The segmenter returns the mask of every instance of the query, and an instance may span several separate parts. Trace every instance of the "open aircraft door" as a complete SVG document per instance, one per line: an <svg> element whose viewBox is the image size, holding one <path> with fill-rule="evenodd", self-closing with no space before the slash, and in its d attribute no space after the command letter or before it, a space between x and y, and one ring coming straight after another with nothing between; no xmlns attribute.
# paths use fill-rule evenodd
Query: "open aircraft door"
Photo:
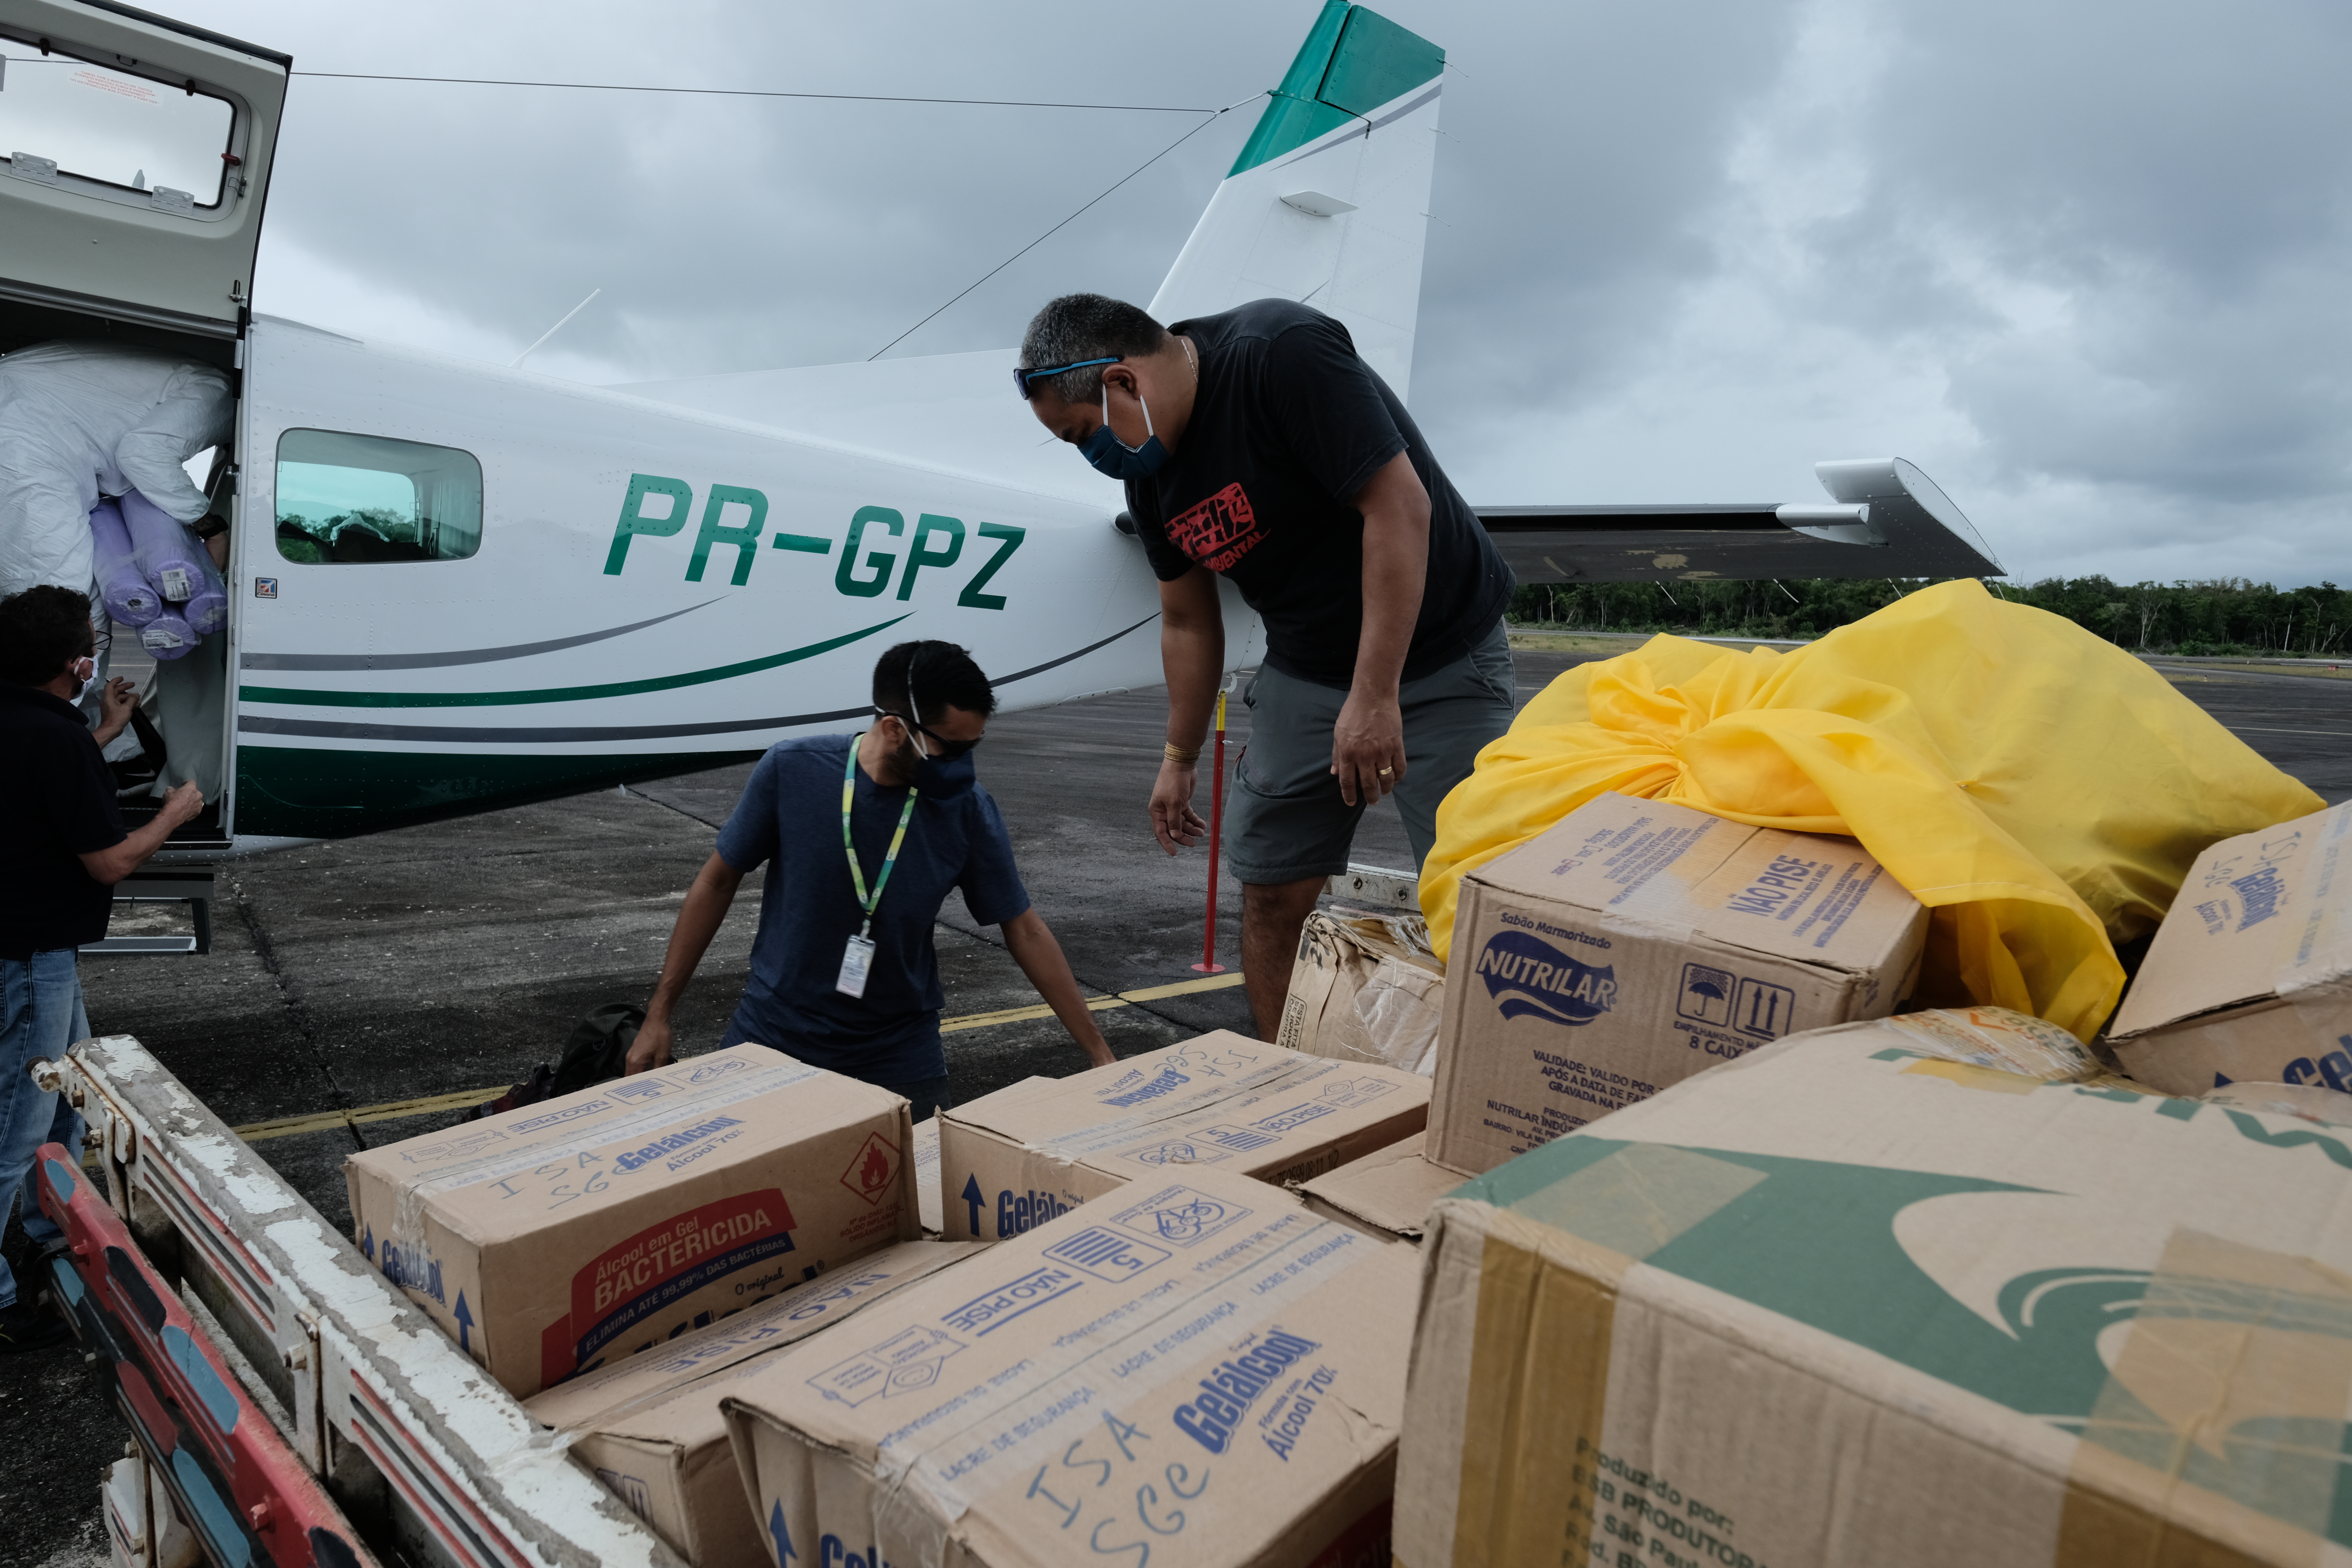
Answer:
<svg viewBox="0 0 2352 1568"><path fill-rule="evenodd" d="M217 454L212 479L236 535L248 532L235 494L249 401L244 385L254 266L290 57L106 0L0 0L0 354L55 341L118 343L212 365L226 374L238 408L228 451ZM227 848L235 833L233 692L224 689L215 731L211 711L191 726L204 732L163 735L174 753L220 759L205 813L176 832L165 851L117 891L118 899L187 900L194 906L196 936L110 938L107 950L183 952L205 948L211 858ZM236 552L228 563L230 624L189 656L233 664L245 607ZM123 807L131 826L152 807L132 796Z"/></svg>
<svg viewBox="0 0 2352 1568"><path fill-rule="evenodd" d="M0 0L0 164L8 177L0 179L0 299L18 304L232 342L243 334L272 153L287 87L290 58L121 5L90 0Z"/></svg>

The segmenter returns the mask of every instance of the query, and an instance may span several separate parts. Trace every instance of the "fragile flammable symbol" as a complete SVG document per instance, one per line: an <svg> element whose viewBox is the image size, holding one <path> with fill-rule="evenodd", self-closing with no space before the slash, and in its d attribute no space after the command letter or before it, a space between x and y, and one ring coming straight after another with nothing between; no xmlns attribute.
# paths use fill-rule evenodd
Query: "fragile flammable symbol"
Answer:
<svg viewBox="0 0 2352 1568"><path fill-rule="evenodd" d="M872 1205L889 1190L898 1169L898 1148L877 1133L870 1133L856 1155L840 1178L843 1184Z"/></svg>

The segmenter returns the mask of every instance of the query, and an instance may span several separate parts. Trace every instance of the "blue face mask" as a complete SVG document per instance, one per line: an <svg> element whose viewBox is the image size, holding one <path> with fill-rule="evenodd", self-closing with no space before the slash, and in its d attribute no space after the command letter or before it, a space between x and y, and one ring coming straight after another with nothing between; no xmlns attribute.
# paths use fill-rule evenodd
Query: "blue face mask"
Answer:
<svg viewBox="0 0 2352 1568"><path fill-rule="evenodd" d="M1103 423L1079 447L1080 454L1098 471L1110 478L1122 480L1142 479L1155 474L1171 456L1153 431L1147 403L1139 395L1146 421L1147 441L1139 447L1130 447L1120 441L1109 425L1107 385L1103 394Z"/></svg>

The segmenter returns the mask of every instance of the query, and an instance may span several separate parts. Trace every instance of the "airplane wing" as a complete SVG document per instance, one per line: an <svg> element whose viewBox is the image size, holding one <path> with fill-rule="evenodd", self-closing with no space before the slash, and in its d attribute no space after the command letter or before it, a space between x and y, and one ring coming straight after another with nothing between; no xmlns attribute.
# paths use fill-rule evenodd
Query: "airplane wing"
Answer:
<svg viewBox="0 0 2352 1568"><path fill-rule="evenodd" d="M1919 468L1900 458L1822 462L1815 469L1832 502L1621 506L1478 507L1478 515L1521 583L1990 576L2004 575L2004 568L1966 517Z"/></svg>

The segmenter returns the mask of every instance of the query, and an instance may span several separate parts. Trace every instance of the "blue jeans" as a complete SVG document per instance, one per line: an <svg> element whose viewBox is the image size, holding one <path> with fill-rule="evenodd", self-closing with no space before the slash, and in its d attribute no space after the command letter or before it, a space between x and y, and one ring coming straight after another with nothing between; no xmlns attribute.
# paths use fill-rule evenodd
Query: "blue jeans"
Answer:
<svg viewBox="0 0 2352 1568"><path fill-rule="evenodd" d="M35 953L30 959L0 959L0 1226L23 1190L38 1146L58 1142L79 1161L83 1121L61 1095L37 1090L26 1068L37 1058L62 1059L68 1046L89 1037L74 949L56 949ZM37 1246L61 1238L61 1233L26 1192L25 1229ZM0 1258L0 1309L15 1304L18 1287L4 1258Z"/></svg>

